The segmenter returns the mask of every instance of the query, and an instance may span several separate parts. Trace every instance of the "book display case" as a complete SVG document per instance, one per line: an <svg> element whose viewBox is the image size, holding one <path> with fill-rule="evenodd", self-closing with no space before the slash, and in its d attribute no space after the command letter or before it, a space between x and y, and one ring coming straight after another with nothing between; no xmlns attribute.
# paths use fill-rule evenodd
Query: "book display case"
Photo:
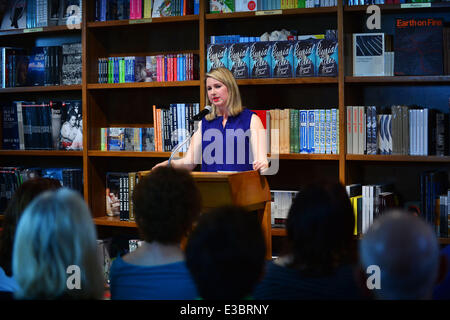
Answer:
<svg viewBox="0 0 450 320"><path fill-rule="evenodd" d="M100 129L106 127L148 127L154 123L152 105L176 103L199 103L202 109L205 104L206 47L210 36L221 34L238 34L252 36L275 30L298 30L300 34L319 34L328 29L336 29L338 33L339 72L337 77L323 77L272 79L245 79L237 80L244 105L250 109L318 107L339 108L339 154L281 154L279 170L276 175L267 177L271 189L297 190L301 185L314 181L340 181L343 185L353 184L395 183L396 192L402 201L419 200L419 176L421 172L433 169L450 170L450 156L355 155L346 153L346 105L382 105L403 104L438 105L447 113L450 94L450 76L356 77L345 73L347 60L344 53L346 49L345 34L365 32L366 6L347 7L339 0L336 7L273 10L265 12L239 12L223 14L209 14L209 1L200 1L200 14L137 20L95 21L95 1L83 0L82 22L79 29L69 29L63 26L42 28L36 32L0 31L0 46L15 46L28 47L57 44L69 37L82 42L82 84L69 86L21 87L0 89L0 101L8 101L44 98L61 99L81 99L83 118L83 151L0 150L0 166L49 166L62 167L77 166L83 169L84 197L89 205L100 235L112 233L137 233L136 223L106 216L105 187L107 172L126 172L146 170L169 157L170 152L149 152L101 151ZM164 82L98 83L98 59L104 57L142 56L179 53L193 53L199 56L199 80ZM392 33L392 29L383 29L398 16L428 15L441 18L450 23L450 3L432 3L429 8L402 8L399 4L381 5L382 31ZM284 229L272 228L272 237L286 236ZM441 243L450 243L449 239L440 239Z"/></svg>

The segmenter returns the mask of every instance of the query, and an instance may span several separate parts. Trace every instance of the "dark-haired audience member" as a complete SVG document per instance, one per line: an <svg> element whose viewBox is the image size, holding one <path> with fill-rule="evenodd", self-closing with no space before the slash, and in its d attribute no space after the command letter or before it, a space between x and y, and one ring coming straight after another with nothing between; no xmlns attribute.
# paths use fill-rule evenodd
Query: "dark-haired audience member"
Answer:
<svg viewBox="0 0 450 320"><path fill-rule="evenodd" d="M134 190L133 199L136 223L140 234L144 242L134 251L114 260L110 272L111 299L168 300L177 300L194 299L198 296L196 288L185 262L184 254L180 246L182 241L192 229L193 223L197 218L201 209L201 195L192 177L188 171L169 167L160 167L153 170L139 181Z"/></svg>
<svg viewBox="0 0 450 320"><path fill-rule="evenodd" d="M265 242L261 227L256 215L248 212L241 208L230 206L223 206L215 209L202 215L188 240L186 248L186 262L195 282L201 298L207 300L238 300L251 298L252 291L262 276L265 260Z"/></svg>
<svg viewBox="0 0 450 320"><path fill-rule="evenodd" d="M289 212L286 226L288 249L279 259L267 263L265 276L255 290L254 295L255 299L285 300L298 299L360 299L359 290L355 275L356 259L356 250L353 234L355 220L351 205L344 187L340 184L335 184L318 184L308 185L300 191L294 200Z"/></svg>
<svg viewBox="0 0 450 320"><path fill-rule="evenodd" d="M444 275L439 253L439 246L435 233L430 226L421 218L399 210L394 210L384 214L375 220L360 242L359 250L362 273L370 266L377 266L379 270L378 288L376 279L367 279L362 278L363 282L372 282L373 286L371 292L376 299L387 300L414 300L431 299L434 286Z"/></svg>
<svg viewBox="0 0 450 320"><path fill-rule="evenodd" d="M97 235L90 211L80 194L70 189L63 188L55 191L46 191L34 199L25 210L18 224L13 249L13 274L20 288L14 294L15 298L20 299L34 300L85 299L102 299L104 290L104 278L97 252Z"/></svg>
<svg viewBox="0 0 450 320"><path fill-rule="evenodd" d="M24 210L33 199L43 192L49 190L55 190L61 187L59 180L48 178L35 178L26 181L17 189L9 203L4 215L3 228L0 237L0 292L12 292L18 289L16 281L12 278L12 255L15 231L20 218Z"/></svg>
<svg viewBox="0 0 450 320"><path fill-rule="evenodd" d="M445 268L443 268L445 273L445 278L434 288L433 297L434 300L450 300L450 245L446 245L441 251L441 255L445 261Z"/></svg>

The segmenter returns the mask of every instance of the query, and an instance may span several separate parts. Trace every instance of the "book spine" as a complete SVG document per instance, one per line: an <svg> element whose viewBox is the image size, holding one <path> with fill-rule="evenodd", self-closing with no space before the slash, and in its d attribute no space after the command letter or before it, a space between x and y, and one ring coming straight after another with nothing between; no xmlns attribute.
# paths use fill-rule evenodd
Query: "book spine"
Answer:
<svg viewBox="0 0 450 320"><path fill-rule="evenodd" d="M314 144L315 136L315 114L314 110L308 110L308 153L315 153L315 148Z"/></svg>

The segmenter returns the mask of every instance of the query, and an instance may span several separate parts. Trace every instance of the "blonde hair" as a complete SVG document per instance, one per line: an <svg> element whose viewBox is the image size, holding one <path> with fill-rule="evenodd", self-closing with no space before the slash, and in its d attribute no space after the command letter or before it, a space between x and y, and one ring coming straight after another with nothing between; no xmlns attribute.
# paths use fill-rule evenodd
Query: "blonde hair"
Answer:
<svg viewBox="0 0 450 320"><path fill-rule="evenodd" d="M228 69L224 68L217 68L212 70L206 74L206 79L212 78L223 83L226 87L228 91L228 105L227 105L229 116L235 116L242 112L243 108L240 94L238 86L235 79L232 74ZM217 117L217 108L209 99L207 89L206 91L206 105L212 106L212 110L205 118L210 121Z"/></svg>
<svg viewBox="0 0 450 320"><path fill-rule="evenodd" d="M90 212L85 202L77 192L63 188L56 191L45 192L33 200L24 212L18 225L13 253L13 274L20 288L15 294L16 299L56 299L60 298L85 299L99 299L103 297L104 279L99 258L97 254L97 236ZM67 271L70 265L77 265L80 269L80 282L81 288L70 290L67 285L69 275Z"/></svg>

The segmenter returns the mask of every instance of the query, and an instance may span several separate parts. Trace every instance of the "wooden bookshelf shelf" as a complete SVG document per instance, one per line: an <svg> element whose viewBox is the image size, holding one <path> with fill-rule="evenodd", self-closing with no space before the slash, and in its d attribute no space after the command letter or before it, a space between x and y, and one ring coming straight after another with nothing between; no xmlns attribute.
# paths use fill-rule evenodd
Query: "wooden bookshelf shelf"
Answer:
<svg viewBox="0 0 450 320"><path fill-rule="evenodd" d="M23 156L32 157L36 156L41 157L82 157L83 155L83 151L75 151L55 150L0 150L0 156Z"/></svg>
<svg viewBox="0 0 450 320"><path fill-rule="evenodd" d="M141 152L119 151L105 151L92 150L88 151L88 156L93 157L138 157L147 158L145 157L152 158L169 158L171 153L169 152Z"/></svg>
<svg viewBox="0 0 450 320"><path fill-rule="evenodd" d="M137 227L135 222L133 221L122 221L117 217L113 217L106 216L102 217L97 217L93 218L94 224L100 226L109 226L120 227L135 228Z"/></svg>
<svg viewBox="0 0 450 320"><path fill-rule="evenodd" d="M434 163L432 162L441 163L450 163L450 156L420 156L398 155L360 155L346 154L346 160L355 161L383 161L390 162L388 161L395 162L425 162Z"/></svg>
<svg viewBox="0 0 450 320"><path fill-rule="evenodd" d="M0 94L3 93L14 93L14 94L18 93L39 92L45 92L66 91L81 91L82 89L82 85L61 85L57 86L37 86L21 87L1 88L0 90Z"/></svg>
<svg viewBox="0 0 450 320"><path fill-rule="evenodd" d="M183 81L161 82L143 82L123 83L119 83L97 84L88 84L87 87L90 90L94 90L117 89L122 89L145 88L151 88L174 87L196 87L200 86L200 80L193 80L191 81Z"/></svg>
<svg viewBox="0 0 450 320"><path fill-rule="evenodd" d="M274 236L279 236L283 237L287 235L286 230L285 228L281 228L277 227L278 228L272 227L271 231L271 235Z"/></svg>
<svg viewBox="0 0 450 320"><path fill-rule="evenodd" d="M247 86L256 85L254 86L265 85L287 85L310 84L337 84L339 80L335 77L312 77L306 78L281 78L259 79L243 79L237 80L238 85Z"/></svg>
<svg viewBox="0 0 450 320"><path fill-rule="evenodd" d="M87 152L89 157L133 157L144 158L148 157L153 158L169 158L171 153L169 152L141 152L119 151L107 151L91 150ZM279 154L279 159L286 160L320 160L339 161L339 155L331 154L333 155L327 154ZM268 154L269 158L272 154Z"/></svg>
<svg viewBox="0 0 450 320"><path fill-rule="evenodd" d="M220 13L206 14L206 20L220 20L237 19L241 19L257 17L264 17L266 18L272 16L281 15L285 16L292 15L308 15L331 14L337 14L337 7L324 7L322 8L310 8L288 9L268 10L264 11L248 12L243 12L225 13L227 14Z"/></svg>
<svg viewBox="0 0 450 320"><path fill-rule="evenodd" d="M393 13L398 12L409 12L413 13L414 11L418 12L429 11L439 11L446 10L444 11L450 10L450 4L443 2L439 3L414 3L416 4L410 3L402 6L401 4L387 4L377 5L381 8L381 13L385 12L389 12ZM349 13L353 12L358 13L364 13L365 15L368 5L362 5L360 6L344 6L344 11Z"/></svg>
<svg viewBox="0 0 450 320"><path fill-rule="evenodd" d="M194 22L199 21L199 15L187 15L185 16L179 16L167 17L153 18L134 20L122 20L104 21L88 22L86 26L90 29L98 28L119 27L142 25L154 24L159 23L165 23L188 22Z"/></svg>
<svg viewBox="0 0 450 320"><path fill-rule="evenodd" d="M362 83L366 84L371 83L384 83L388 84L399 83L407 83L412 84L416 83L418 84L431 83L435 84L436 83L450 83L450 75L442 75L440 76L395 76L383 77L385 76L379 77L376 76L372 77L363 77L345 76L345 83Z"/></svg>
<svg viewBox="0 0 450 320"><path fill-rule="evenodd" d="M73 25L67 26L66 25L60 26L54 26L34 28L28 29L6 30L0 30L0 36L3 37L7 36L28 35L34 35L39 36L42 34L58 33L77 32L81 32L81 24Z"/></svg>
<svg viewBox="0 0 450 320"><path fill-rule="evenodd" d="M289 160L325 160L338 161L339 159L339 155L335 154L300 154L290 153L288 154L280 154L279 157L280 159Z"/></svg>

